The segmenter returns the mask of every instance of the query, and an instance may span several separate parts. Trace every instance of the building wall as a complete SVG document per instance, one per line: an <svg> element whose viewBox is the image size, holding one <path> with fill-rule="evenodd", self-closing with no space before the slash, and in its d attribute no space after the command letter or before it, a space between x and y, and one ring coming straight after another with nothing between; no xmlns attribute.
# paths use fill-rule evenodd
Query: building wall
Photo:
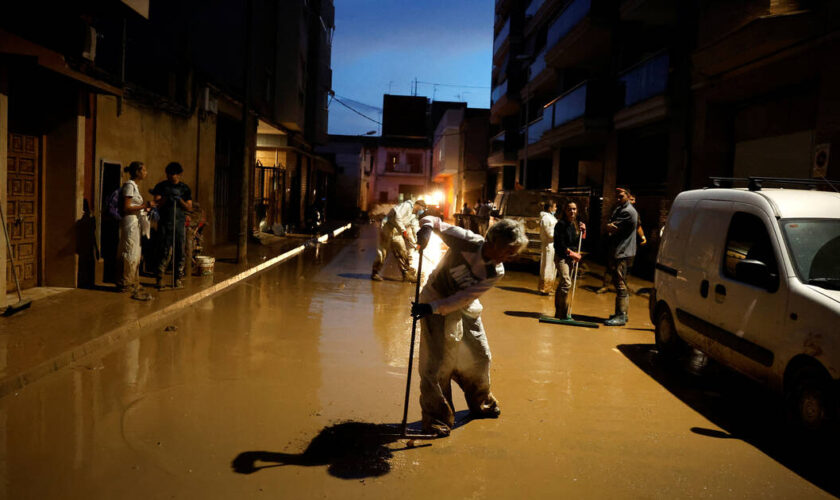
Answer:
<svg viewBox="0 0 840 500"><path fill-rule="evenodd" d="M380 193L387 192L387 199L384 203L394 204L398 201L401 185L415 186L419 189L426 190L428 186L430 158L431 154L428 148L407 148L380 146L377 150L375 166L376 174L372 196L370 200L371 203L382 203ZM404 159L407 153L416 153L422 155L423 165L422 172L418 174L406 174L386 172L386 162L387 156L390 151L399 152Z"/></svg>

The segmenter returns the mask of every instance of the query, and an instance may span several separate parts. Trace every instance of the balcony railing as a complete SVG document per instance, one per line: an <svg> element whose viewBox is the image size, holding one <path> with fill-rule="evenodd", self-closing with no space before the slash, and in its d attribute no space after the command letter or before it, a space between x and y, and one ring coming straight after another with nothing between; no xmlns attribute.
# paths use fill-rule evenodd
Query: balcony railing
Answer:
<svg viewBox="0 0 840 500"><path fill-rule="evenodd" d="M386 173L407 173L418 174L422 173L422 165L403 162L402 163L392 164L386 164Z"/></svg>
<svg viewBox="0 0 840 500"><path fill-rule="evenodd" d="M627 107L665 93L668 84L669 62L669 53L661 53L641 62L620 75L619 80L623 85L624 91L622 107Z"/></svg>
<svg viewBox="0 0 840 500"><path fill-rule="evenodd" d="M529 125L527 129L528 144L533 144L539 141L544 133L552 128L551 125L551 115L543 115L543 117L533 121Z"/></svg>
<svg viewBox="0 0 840 500"><path fill-rule="evenodd" d="M552 116L552 123L551 128L555 128L581 117L585 114L588 88L588 82L583 83L572 89L556 99L544 112L544 116L548 115Z"/></svg>
<svg viewBox="0 0 840 500"><path fill-rule="evenodd" d="M500 100L503 96L507 94L508 85L508 81L506 80L493 89L491 96L491 106Z"/></svg>
<svg viewBox="0 0 840 500"><path fill-rule="evenodd" d="M545 55L545 49L540 54L536 56L533 63L529 66L528 73L528 81L531 81L537 76L546 68Z"/></svg>
<svg viewBox="0 0 840 500"><path fill-rule="evenodd" d="M509 36L510 32L510 18L508 18L503 27L496 36L494 41L493 52L494 56L498 52L500 48Z"/></svg>
<svg viewBox="0 0 840 500"><path fill-rule="evenodd" d="M586 17L590 10L591 6L591 0L573 0L558 16L549 29L547 36L546 47L551 48L561 40L582 20Z"/></svg>
<svg viewBox="0 0 840 500"><path fill-rule="evenodd" d="M533 17L545 2L545 0L532 0L527 8L525 13L526 17Z"/></svg>
<svg viewBox="0 0 840 500"><path fill-rule="evenodd" d="M491 139L490 147L491 153L496 153L501 152L505 150L505 133L506 132L502 131Z"/></svg>

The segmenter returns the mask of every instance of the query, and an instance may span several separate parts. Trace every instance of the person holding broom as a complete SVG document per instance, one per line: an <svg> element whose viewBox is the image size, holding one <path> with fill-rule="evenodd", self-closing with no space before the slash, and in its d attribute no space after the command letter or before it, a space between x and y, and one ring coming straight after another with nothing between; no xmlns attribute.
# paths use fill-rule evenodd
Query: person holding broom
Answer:
<svg viewBox="0 0 840 500"><path fill-rule="evenodd" d="M581 260L580 246L581 240L585 238L586 228L584 223L578 221L578 210L575 201L569 201L564 208L562 216L555 226L554 231L554 253L557 272L558 287L555 296L555 318L562 319L571 319L570 309L569 294L572 287L572 270L575 263Z"/></svg>
<svg viewBox="0 0 840 500"><path fill-rule="evenodd" d="M419 302L412 303L411 313L414 318L422 318L419 365L422 419L424 432L441 437L448 436L455 423L450 380L455 380L463 390L472 418L494 418L500 416L500 408L490 389L490 367L491 355L481 318L482 306L478 299L504 275L504 262L513 258L527 247L528 240L523 223L504 218L490 227L484 237L462 228L450 225L433 216L428 216L421 219L418 240L421 250L427 245L432 231L436 232L449 248L429 277L419 294Z"/></svg>

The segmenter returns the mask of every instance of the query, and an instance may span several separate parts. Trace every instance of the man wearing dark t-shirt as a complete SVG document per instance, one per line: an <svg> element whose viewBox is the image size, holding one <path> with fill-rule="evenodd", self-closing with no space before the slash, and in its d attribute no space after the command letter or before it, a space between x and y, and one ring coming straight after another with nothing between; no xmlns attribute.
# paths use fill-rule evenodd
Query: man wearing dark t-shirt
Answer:
<svg viewBox="0 0 840 500"><path fill-rule="evenodd" d="M171 162L166 167L167 180L159 183L151 190L156 204L159 208L157 260L156 279L157 287L161 287L164 274L170 265L174 246L175 272L175 287L181 287L184 272L185 252L185 226L186 212L192 211L191 189L180 180L184 169L178 162Z"/></svg>

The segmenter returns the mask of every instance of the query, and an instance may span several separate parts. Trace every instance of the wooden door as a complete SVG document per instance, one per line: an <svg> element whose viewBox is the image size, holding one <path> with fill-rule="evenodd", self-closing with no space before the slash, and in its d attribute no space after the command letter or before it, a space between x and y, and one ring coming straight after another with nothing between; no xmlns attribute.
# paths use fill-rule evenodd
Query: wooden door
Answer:
<svg viewBox="0 0 840 500"><path fill-rule="evenodd" d="M39 171L38 160L39 142L37 137L11 133L9 137L8 148L7 204L6 219L15 265L22 289L37 286L38 268L38 257ZM11 262L7 262L7 291L15 290L15 285Z"/></svg>

